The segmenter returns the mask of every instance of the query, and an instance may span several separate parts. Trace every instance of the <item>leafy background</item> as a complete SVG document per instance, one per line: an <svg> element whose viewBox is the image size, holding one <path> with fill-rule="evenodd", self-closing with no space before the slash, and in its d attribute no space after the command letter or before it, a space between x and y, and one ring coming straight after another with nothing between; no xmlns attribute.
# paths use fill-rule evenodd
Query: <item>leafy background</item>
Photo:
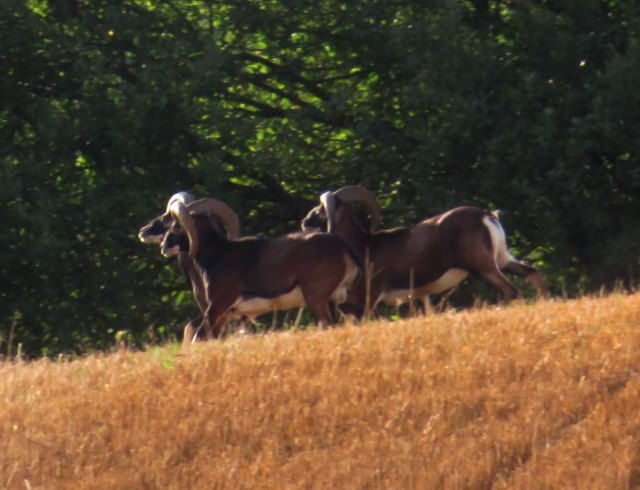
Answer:
<svg viewBox="0 0 640 490"><path fill-rule="evenodd" d="M195 308L175 265L136 240L137 228L162 211L169 196L180 189L225 200L241 215L244 233L272 235L293 230L323 190L359 183L378 193L385 209L384 227L408 224L463 203L501 210L513 253L541 267L555 294L575 295L621 284L634 288L640 267L638 236L640 85L640 7L633 1L462 1L324 0L196 1L5 0L0 9L0 203L4 211L3 252L0 256L0 335L23 343L26 353L36 356L112 346L115 332L125 329L139 342L176 334ZM482 285L470 281L450 299L458 305L496 296Z"/></svg>

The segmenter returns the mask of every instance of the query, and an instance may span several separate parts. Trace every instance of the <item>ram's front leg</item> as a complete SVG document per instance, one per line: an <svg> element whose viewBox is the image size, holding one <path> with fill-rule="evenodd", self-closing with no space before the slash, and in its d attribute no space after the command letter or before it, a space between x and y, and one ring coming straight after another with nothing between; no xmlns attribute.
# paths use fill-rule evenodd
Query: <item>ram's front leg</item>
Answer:
<svg viewBox="0 0 640 490"><path fill-rule="evenodd" d="M182 347L181 345L182 350L188 349L190 345L194 343L199 335L202 336L203 331L206 332L205 317L201 317L191 321L185 326L183 336Z"/></svg>
<svg viewBox="0 0 640 490"><path fill-rule="evenodd" d="M229 318L229 313L232 306L240 295L238 291L229 284L223 291L221 288L214 290L209 289L209 306L206 312L204 326L207 339L215 339L220 337L224 330L226 323Z"/></svg>
<svg viewBox="0 0 640 490"><path fill-rule="evenodd" d="M204 326L207 339L216 339L221 337L224 331L224 327L229 319L229 311L234 302L237 295L221 294L214 294L210 297L209 306L204 317L205 319Z"/></svg>
<svg viewBox="0 0 640 490"><path fill-rule="evenodd" d="M375 305L372 298L377 297L373 295L379 294L379 291L376 287L376 291L371 291L371 286L368 289L363 279L359 277L354 282L349 289L347 295L346 302L338 306L344 314L353 316L357 322L362 320L364 316L369 314ZM367 301L367 290L369 293L369 301Z"/></svg>
<svg viewBox="0 0 640 490"><path fill-rule="evenodd" d="M186 349L195 341L197 330L194 325L192 320L185 327L184 329L182 345L182 349Z"/></svg>
<svg viewBox="0 0 640 490"><path fill-rule="evenodd" d="M227 313L228 307L221 306L218 304L209 306L205 316L206 320L204 327L205 327L205 336L207 340L219 338L224 330L224 327L228 319L228 315Z"/></svg>

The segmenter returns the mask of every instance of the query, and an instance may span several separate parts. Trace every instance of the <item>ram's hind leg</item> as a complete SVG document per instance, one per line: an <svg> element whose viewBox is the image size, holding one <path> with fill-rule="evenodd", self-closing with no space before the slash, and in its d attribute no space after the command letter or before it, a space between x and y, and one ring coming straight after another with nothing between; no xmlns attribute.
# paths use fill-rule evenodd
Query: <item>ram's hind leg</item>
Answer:
<svg viewBox="0 0 640 490"><path fill-rule="evenodd" d="M526 278L533 286L536 290L537 297L545 298L549 297L549 291L540 273L536 268L514 260L509 262L503 269L505 271L520 277Z"/></svg>
<svg viewBox="0 0 640 490"><path fill-rule="evenodd" d="M310 290L303 290L303 295L305 304L316 320L319 326L324 328L325 327L335 324L335 321L331 312L330 301L331 294L324 291Z"/></svg>
<svg viewBox="0 0 640 490"><path fill-rule="evenodd" d="M499 269L489 250L481 252L483 256L479 256L474 265L471 271L473 273L487 282L496 290L503 295L506 300L511 300L522 297L521 292L514 286L510 282Z"/></svg>
<svg viewBox="0 0 640 490"><path fill-rule="evenodd" d="M488 270L480 272L480 276L487 282L503 295L505 299L510 300L516 299L522 297L522 293L514 286L511 283L496 267L495 270Z"/></svg>
<svg viewBox="0 0 640 490"><path fill-rule="evenodd" d="M334 325L335 321L331 313L331 309L328 302L323 305L315 305L307 304L308 309L309 309L316 320L317 324L322 328Z"/></svg>

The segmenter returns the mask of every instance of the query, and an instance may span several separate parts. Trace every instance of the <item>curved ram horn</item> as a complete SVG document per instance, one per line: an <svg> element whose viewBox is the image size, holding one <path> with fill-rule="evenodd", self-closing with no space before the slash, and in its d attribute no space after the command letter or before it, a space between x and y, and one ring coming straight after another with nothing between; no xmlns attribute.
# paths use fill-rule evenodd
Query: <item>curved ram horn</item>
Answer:
<svg viewBox="0 0 640 490"><path fill-rule="evenodd" d="M320 204L324 207L326 215L327 223L327 232L330 233L333 231L335 223L335 197L331 191L325 191L320 197Z"/></svg>
<svg viewBox="0 0 640 490"><path fill-rule="evenodd" d="M179 198L172 203L169 210L170 214L174 216L186 231L189 242L189 256L194 258L198 250L198 239L197 232L194 221L186 206Z"/></svg>
<svg viewBox="0 0 640 490"><path fill-rule="evenodd" d="M179 201L186 205L190 204L191 202L195 201L195 197L190 193L186 191L182 191L172 195L167 203L166 214L170 214L170 208L174 202Z"/></svg>
<svg viewBox="0 0 640 490"><path fill-rule="evenodd" d="M344 203L355 202L353 201L360 202L368 207L372 215L370 227L370 231L373 232L379 223L382 215L381 208L374 194L366 188L355 185L348 185L337 190L332 194Z"/></svg>
<svg viewBox="0 0 640 490"><path fill-rule="evenodd" d="M228 239L233 240L238 239L240 235L240 227L239 220L236 213L225 203L219 200L211 198L204 198L193 202L187 206L188 211L192 214L204 213L210 216L214 216L222 220L227 230Z"/></svg>

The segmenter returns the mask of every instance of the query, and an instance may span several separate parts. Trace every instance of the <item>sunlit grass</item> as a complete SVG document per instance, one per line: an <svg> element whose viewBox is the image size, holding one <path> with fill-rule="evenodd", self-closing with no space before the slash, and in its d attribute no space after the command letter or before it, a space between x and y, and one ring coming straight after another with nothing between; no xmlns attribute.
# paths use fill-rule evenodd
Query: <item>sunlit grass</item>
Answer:
<svg viewBox="0 0 640 490"><path fill-rule="evenodd" d="M315 329L239 337L196 345L188 355L179 355L173 347L155 348L147 352L117 352L64 362L0 363L0 488L419 488L628 488L640 485L640 294L615 296L480 308L394 322L371 322L362 327L349 326L323 331Z"/></svg>

